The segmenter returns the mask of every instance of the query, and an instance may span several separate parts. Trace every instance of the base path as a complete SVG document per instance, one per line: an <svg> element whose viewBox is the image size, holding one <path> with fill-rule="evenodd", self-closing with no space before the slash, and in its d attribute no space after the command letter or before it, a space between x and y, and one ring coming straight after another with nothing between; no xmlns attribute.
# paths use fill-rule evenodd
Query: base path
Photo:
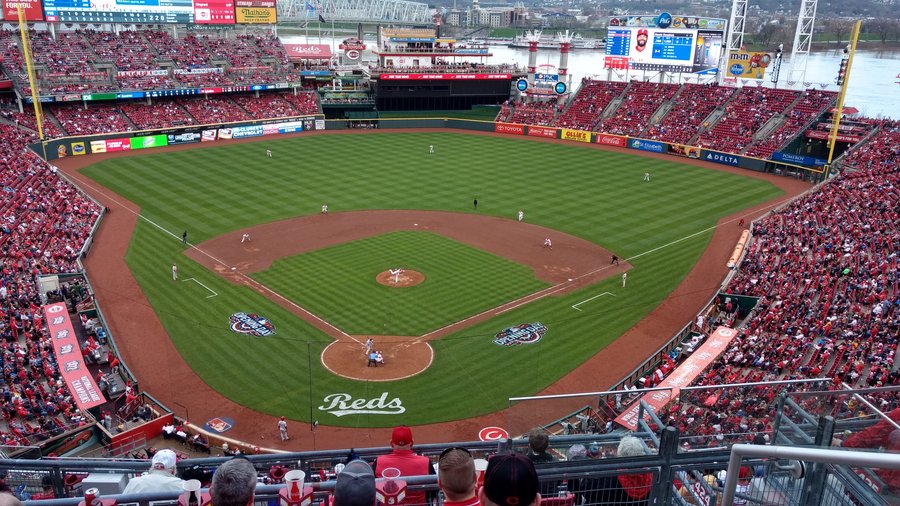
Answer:
<svg viewBox="0 0 900 506"><path fill-rule="evenodd" d="M391 430L320 426L313 432L305 422L289 422L291 441L279 442L276 417L257 412L222 396L197 377L175 348L125 262L125 255L136 224L139 208L125 199L79 174L78 169L108 158L141 154L121 152L113 154L70 157L55 162L70 179L110 209L100 227L89 255L84 260L91 284L124 361L140 382L140 386L182 417L187 416L182 406L190 406L191 421L201 425L210 418L226 413L235 421L235 427L225 435L251 445L292 451L388 445ZM749 221L770 211L777 204L810 188L807 182L689 159L680 160L664 155L554 140L440 129L431 131L476 135L487 135L521 139L525 142L548 142L567 145L575 149L601 149L700 166L768 181L785 191L787 195L720 220L707 249L687 276L664 302L615 341L539 394L559 394L603 389L619 381L692 319L715 292L728 270L725 265L742 231L736 224L741 217ZM415 438L418 443L475 440L481 428L494 425L517 431L520 420L530 418L536 408L534 404L520 403L502 411L468 419L414 427ZM539 409L549 418L586 404L585 398L540 403ZM343 133L306 133L298 135L390 135L404 130L354 130ZM153 150L207 149L229 143L251 142L259 139L176 146ZM237 233L234 244L240 244L241 234ZM416 129L407 131L422 132L430 130Z"/></svg>

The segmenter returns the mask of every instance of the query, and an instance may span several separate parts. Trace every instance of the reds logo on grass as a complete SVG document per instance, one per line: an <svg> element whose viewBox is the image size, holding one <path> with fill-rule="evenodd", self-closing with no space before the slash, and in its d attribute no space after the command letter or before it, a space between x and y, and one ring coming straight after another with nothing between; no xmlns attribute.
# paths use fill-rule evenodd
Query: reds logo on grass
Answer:
<svg viewBox="0 0 900 506"><path fill-rule="evenodd" d="M230 320L231 330L237 333L241 333L248 334L259 337L271 336L276 334L274 325L267 319L256 314L239 312L231 315Z"/></svg>
<svg viewBox="0 0 900 506"><path fill-rule="evenodd" d="M532 344L538 342L547 330L547 327L538 322L510 327L495 335L494 343L500 346L512 346L522 344Z"/></svg>

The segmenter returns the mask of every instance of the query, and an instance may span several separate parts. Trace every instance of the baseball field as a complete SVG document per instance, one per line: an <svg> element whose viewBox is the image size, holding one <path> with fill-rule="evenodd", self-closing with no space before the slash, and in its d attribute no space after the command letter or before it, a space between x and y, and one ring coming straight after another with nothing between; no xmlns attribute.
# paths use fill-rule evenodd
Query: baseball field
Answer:
<svg viewBox="0 0 900 506"><path fill-rule="evenodd" d="M131 273L180 355L200 379L224 397L257 412L330 426L387 427L401 423L419 425L464 419L507 408L507 398L538 393L590 359L660 305L691 271L710 241L719 219L778 197L783 192L764 180L679 162L676 158L648 157L582 145L460 133L423 131L369 135L315 135L106 159L82 170L82 174L138 206L139 219L125 257ZM377 282L376 277L394 268L422 274L416 286L398 287ZM387 355L386 364L369 371L362 343L371 335ZM129 342L131 355L162 353L133 336L116 337ZM99 299L130 299L123 287L98 287ZM504 339L525 324L536 330L520 341ZM696 290L711 294L722 280L714 278ZM243 317L255 321L256 335L238 324ZM602 389L608 385L587 383L582 390ZM545 238L553 238L553 249L541 246ZM178 265L178 280L172 280L171 265ZM345 348L335 353L335 340ZM613 253L622 261L612 266Z"/></svg>

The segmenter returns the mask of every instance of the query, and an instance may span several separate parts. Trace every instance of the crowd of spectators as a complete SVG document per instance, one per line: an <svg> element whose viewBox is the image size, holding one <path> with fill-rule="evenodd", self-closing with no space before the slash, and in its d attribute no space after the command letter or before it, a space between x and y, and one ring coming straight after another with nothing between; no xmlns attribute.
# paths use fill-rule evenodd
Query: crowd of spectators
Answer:
<svg viewBox="0 0 900 506"><path fill-rule="evenodd" d="M227 123L232 122L243 121L253 119L241 107L227 96L208 96L203 97L179 99L178 102L201 124Z"/></svg>
<svg viewBox="0 0 900 506"><path fill-rule="evenodd" d="M869 170L887 170L893 167L900 166L900 121L881 121L879 130L863 145L851 150L844 160L843 166Z"/></svg>
<svg viewBox="0 0 900 506"><path fill-rule="evenodd" d="M517 102L511 107L512 113L507 121L514 123L533 125L551 125L559 112L563 109L563 104L556 102L555 98L550 100L544 101L526 102L521 100Z"/></svg>
<svg viewBox="0 0 900 506"><path fill-rule="evenodd" d="M725 152L739 153L753 141L753 137L772 117L787 110L798 97L800 92L789 90L765 88L756 88L744 87L725 107L725 114L712 128L701 134L697 142L702 147Z"/></svg>
<svg viewBox="0 0 900 506"><path fill-rule="evenodd" d="M647 126L651 118L661 105L671 100L679 89L679 85L635 81L630 83L625 92L625 98L612 116L605 120L599 125L597 130L618 135L639 136Z"/></svg>
<svg viewBox="0 0 900 506"><path fill-rule="evenodd" d="M133 128L114 104L99 104L93 103L85 107L80 104L74 106L60 105L51 106L47 109L59 122L68 136L104 133L123 132L133 130Z"/></svg>
<svg viewBox="0 0 900 506"><path fill-rule="evenodd" d="M827 108L831 107L836 97L836 93L817 90L807 90L801 100L795 104L787 114L784 122L776 131L755 143L746 150L745 155L761 158L768 158L776 151L805 130L810 124L821 116Z"/></svg>
<svg viewBox="0 0 900 506"><path fill-rule="evenodd" d="M253 118L260 119L265 119L280 118L294 116L301 114L291 103L284 99L284 95L271 93L255 97L251 95L236 95L232 97L237 104L252 115Z"/></svg>
<svg viewBox="0 0 900 506"><path fill-rule="evenodd" d="M733 88L711 85L689 84L683 85L681 90L673 101L672 107L660 122L650 127L644 135L647 139L662 140L677 144L687 144L698 132L704 120L716 109L723 106L736 92Z"/></svg>
<svg viewBox="0 0 900 506"><path fill-rule="evenodd" d="M554 126L587 131L593 130L605 109L613 99L620 95L627 85L623 82L597 81L584 78L579 91L559 117L555 120Z"/></svg>
<svg viewBox="0 0 900 506"><path fill-rule="evenodd" d="M157 129L175 126L186 126L198 123L177 101L159 101L151 104L137 103L121 103L118 107L139 130Z"/></svg>
<svg viewBox="0 0 900 506"><path fill-rule="evenodd" d="M0 123L0 181L4 195L0 212L0 260L2 267L0 275L0 395L3 404L0 426L0 444L15 446L34 444L85 422L61 379L49 335L43 321L42 302L35 280L36 275L77 271L76 258L99 214L99 207L84 197L72 186L57 176L54 170L28 151L25 144L35 141L34 134L23 129ZM60 293L62 299L70 298L70 293Z"/></svg>

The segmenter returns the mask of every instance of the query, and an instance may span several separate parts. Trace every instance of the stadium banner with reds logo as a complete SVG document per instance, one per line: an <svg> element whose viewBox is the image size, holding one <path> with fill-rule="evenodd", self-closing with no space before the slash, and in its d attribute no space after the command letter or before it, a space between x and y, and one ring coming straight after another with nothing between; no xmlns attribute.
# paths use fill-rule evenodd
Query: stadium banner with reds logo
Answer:
<svg viewBox="0 0 900 506"><path fill-rule="evenodd" d="M86 410L104 404L106 400L91 375L83 356L70 318L64 302L42 306L60 373L79 409Z"/></svg>
<svg viewBox="0 0 900 506"><path fill-rule="evenodd" d="M524 125L520 124L500 123L495 123L495 132L500 133L520 135L525 135L525 129Z"/></svg>
<svg viewBox="0 0 900 506"><path fill-rule="evenodd" d="M754 79L759 80L764 78L765 70L772 61L772 55L768 53L740 51L733 51L729 53L728 62L726 69L726 76L731 77L745 79Z"/></svg>
<svg viewBox="0 0 900 506"><path fill-rule="evenodd" d="M0 0L3 4L2 15L2 19L13 21L17 21L18 17L17 8L20 7L24 10L26 21L44 21L44 13L42 9L42 4L41 0Z"/></svg>
<svg viewBox="0 0 900 506"><path fill-rule="evenodd" d="M325 44L282 44L290 60L294 61L303 60L326 60L331 58L331 49L329 45Z"/></svg>
<svg viewBox="0 0 900 506"><path fill-rule="evenodd" d="M538 126L528 126L527 135L531 136L549 138L557 138L557 129L553 128L544 127Z"/></svg>
<svg viewBox="0 0 900 506"><path fill-rule="evenodd" d="M564 140L580 142L589 143L591 142L591 132L587 131L579 130L565 129L561 129L561 139Z"/></svg>
<svg viewBox="0 0 900 506"><path fill-rule="evenodd" d="M813 130L809 130L805 133L806 137L822 140L827 140L830 136L830 132L826 131ZM859 142L862 138L862 136L845 134L838 133L835 138L838 142L853 143Z"/></svg>
<svg viewBox="0 0 900 506"><path fill-rule="evenodd" d="M597 133L595 140L596 143L606 145L620 147L627 147L627 139L624 137L615 135L607 134L603 134Z"/></svg>
<svg viewBox="0 0 900 506"><path fill-rule="evenodd" d="M701 150L701 158L702 160L736 167L740 165L742 157L731 154L708 150Z"/></svg>
<svg viewBox="0 0 900 506"><path fill-rule="evenodd" d="M235 24L235 6L233 0L193 0L194 20L195 24L231 25Z"/></svg>
<svg viewBox="0 0 900 506"><path fill-rule="evenodd" d="M638 424L638 415L641 399L645 402L657 413L670 402L678 397L681 388L689 385L724 352L736 335L736 331L728 327L720 326L710 335L704 343L669 375L659 383L657 387L671 389L650 392L643 394L641 398L633 403L615 419L616 423L635 431ZM645 415L645 419L650 417Z"/></svg>
<svg viewBox="0 0 900 506"><path fill-rule="evenodd" d="M238 24L277 24L277 10L275 0L235 0L235 19Z"/></svg>
<svg viewBox="0 0 900 506"><path fill-rule="evenodd" d="M642 139L630 139L628 142L628 147L632 149L640 150L658 153L666 153L666 145L661 142L644 140Z"/></svg>

